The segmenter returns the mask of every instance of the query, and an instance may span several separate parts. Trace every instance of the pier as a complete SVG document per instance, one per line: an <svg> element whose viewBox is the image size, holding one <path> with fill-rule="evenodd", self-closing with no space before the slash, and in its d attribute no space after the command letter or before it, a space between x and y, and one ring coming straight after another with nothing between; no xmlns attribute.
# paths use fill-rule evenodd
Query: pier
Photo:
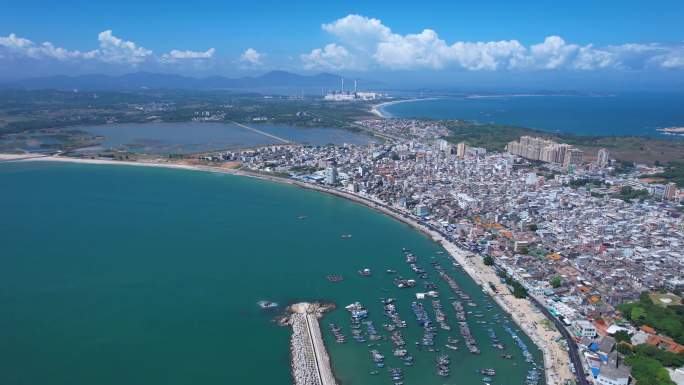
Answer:
<svg viewBox="0 0 684 385"><path fill-rule="evenodd" d="M321 312L317 304L299 303L290 307L291 312L290 321L293 331L291 340L292 372L295 385L336 385L335 379L333 375L328 355L326 351L318 321Z"/></svg>

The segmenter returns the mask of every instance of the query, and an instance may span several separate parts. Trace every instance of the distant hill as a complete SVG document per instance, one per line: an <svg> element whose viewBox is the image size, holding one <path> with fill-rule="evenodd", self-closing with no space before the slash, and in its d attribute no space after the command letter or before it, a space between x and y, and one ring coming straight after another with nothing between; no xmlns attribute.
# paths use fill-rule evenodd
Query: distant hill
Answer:
<svg viewBox="0 0 684 385"><path fill-rule="evenodd" d="M93 91L155 89L193 89L197 90L228 89L258 89L281 88L309 88L320 87L328 89L333 88L340 89L340 76L327 73L322 73L314 75L301 75L284 71L272 71L262 75L253 77L230 78L221 76L214 76L203 78L197 78L179 75L144 72L139 72L116 76L108 75L52 76L31 78L4 83L0 83L0 88L9 89L26 89L30 90L43 89L68 90L76 89ZM365 86L369 86L369 81L364 81ZM377 86L378 82L370 82Z"/></svg>

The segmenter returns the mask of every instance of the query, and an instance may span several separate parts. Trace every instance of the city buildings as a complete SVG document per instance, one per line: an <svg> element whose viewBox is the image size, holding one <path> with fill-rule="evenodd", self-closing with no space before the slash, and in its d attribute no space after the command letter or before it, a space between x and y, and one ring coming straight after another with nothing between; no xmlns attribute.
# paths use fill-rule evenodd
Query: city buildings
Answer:
<svg viewBox="0 0 684 385"><path fill-rule="evenodd" d="M519 141L513 141L508 143L506 148L508 153L528 159L550 163L562 164L565 168L571 165L578 165L582 163L583 152L567 144L560 144L543 138L526 136L522 136Z"/></svg>
<svg viewBox="0 0 684 385"><path fill-rule="evenodd" d="M221 161L238 161L247 170L283 173L303 182L327 185L382 203L437 229L462 247L489 255L531 292L546 298L547 305L573 325L578 321L613 315L618 304L638 298L641 292L677 287L684 267L684 225L681 214L675 205L683 195L673 187L665 193L667 185L654 185L640 179L638 172L626 175L612 175L595 164L577 164L573 173L568 173L560 160L561 148L565 153L573 148L534 138L520 138L526 149L509 145L509 150L519 154L532 148L547 148L547 154L556 151L553 162L539 164L510 153L487 153L483 150L457 143L455 154L444 138L450 133L440 122L405 119L373 119L356 122L360 126L389 138L387 142L360 146L319 146L281 145L215 154L206 159ZM624 200L619 195L624 186L656 193L654 186L662 186L666 201L653 194L638 200ZM560 276L562 283L559 287L551 287L550 280ZM585 328L581 334L590 335L590 328ZM594 185L584 185L585 181L595 181ZM540 157L541 152L526 155Z"/></svg>

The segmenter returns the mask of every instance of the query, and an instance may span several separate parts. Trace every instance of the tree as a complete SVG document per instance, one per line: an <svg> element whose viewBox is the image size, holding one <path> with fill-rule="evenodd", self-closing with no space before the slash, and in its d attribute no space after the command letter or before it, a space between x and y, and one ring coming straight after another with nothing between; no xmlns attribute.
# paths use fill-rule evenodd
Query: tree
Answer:
<svg viewBox="0 0 684 385"><path fill-rule="evenodd" d="M631 336L627 331L623 330L620 330L615 333L614 337L617 343L625 342L627 343L631 343Z"/></svg>
<svg viewBox="0 0 684 385"><path fill-rule="evenodd" d="M555 276L550 280L550 284L553 288L557 288L561 286L563 282L562 283L562 278L559 276Z"/></svg>
<svg viewBox="0 0 684 385"><path fill-rule="evenodd" d="M622 342L617 344L617 351L625 356L627 356L633 354L633 351L630 345L626 343Z"/></svg>
<svg viewBox="0 0 684 385"><path fill-rule="evenodd" d="M483 260L484 264L488 266L492 266L494 263L494 258L488 255L483 258Z"/></svg>
<svg viewBox="0 0 684 385"><path fill-rule="evenodd" d="M667 370L663 367L661 363L654 359L637 354L627 357L625 361L626 364L632 367L631 373L640 385L674 385L674 383L671 379Z"/></svg>
<svg viewBox="0 0 684 385"><path fill-rule="evenodd" d="M533 224L529 225L529 230L533 232L536 232L538 230L538 226L536 224Z"/></svg>
<svg viewBox="0 0 684 385"><path fill-rule="evenodd" d="M646 314L644 309L638 306L635 306L635 307L631 309L630 318L635 323L639 324L643 323Z"/></svg>

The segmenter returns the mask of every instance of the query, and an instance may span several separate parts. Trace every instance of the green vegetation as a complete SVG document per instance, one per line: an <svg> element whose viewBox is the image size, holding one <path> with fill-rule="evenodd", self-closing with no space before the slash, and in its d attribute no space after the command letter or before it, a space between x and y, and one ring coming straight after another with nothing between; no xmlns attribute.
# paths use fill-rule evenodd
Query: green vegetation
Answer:
<svg viewBox="0 0 684 385"><path fill-rule="evenodd" d="M453 143L464 142L471 146L482 147L492 151L504 151L507 143L511 141L518 140L520 136L526 135L542 137L576 146L584 151L587 156L595 156L599 148L606 148L617 161L616 168L616 173L624 173L634 170L634 162L655 164L655 162L663 163L670 162L676 170L677 175L684 175L684 140L669 140L643 137L621 136L585 136L553 133L532 129L507 125L485 124L477 124L472 122L457 120L444 121L451 133L448 139Z"/></svg>
<svg viewBox="0 0 684 385"><path fill-rule="evenodd" d="M679 367L684 365L684 353L677 354L660 349L658 347L644 344L638 345L632 349L627 343L622 342L618 344L617 350L625 356L625 363L632 367L632 374L637 380L639 384L652 384L656 385L669 384L673 384L665 367Z"/></svg>
<svg viewBox="0 0 684 385"><path fill-rule="evenodd" d="M556 276L552 278L549 283L553 288L557 288L561 286L563 282L561 277L560 276Z"/></svg>
<svg viewBox="0 0 684 385"><path fill-rule="evenodd" d="M527 290L518 282L514 280L510 279L508 279L512 282L508 282L513 288L514 289L513 294L516 298L526 298L527 296Z"/></svg>
<svg viewBox="0 0 684 385"><path fill-rule="evenodd" d="M483 263L488 266L490 266L494 265L494 260L492 256L486 255L483 259Z"/></svg>
<svg viewBox="0 0 684 385"><path fill-rule="evenodd" d="M586 179L581 179L573 180L568 183L569 187L576 188L584 186L591 187L601 187L604 185L604 181L597 179L592 179L584 178Z"/></svg>
<svg viewBox="0 0 684 385"><path fill-rule="evenodd" d="M654 174L650 176L657 178L661 178L668 182L676 183L679 188L684 187L684 162L678 161L673 162L669 162L662 173Z"/></svg>
<svg viewBox="0 0 684 385"><path fill-rule="evenodd" d="M631 336L627 331L623 330L620 330L615 333L614 337L617 343L625 342L627 343L631 343Z"/></svg>
<svg viewBox="0 0 684 385"><path fill-rule="evenodd" d="M654 359L661 363L663 366L670 367L679 367L684 365L684 353L673 353L659 348L651 345L642 344L635 346L634 351L635 354L640 355Z"/></svg>
<svg viewBox="0 0 684 385"><path fill-rule="evenodd" d="M643 385L676 385L671 379L668 372L659 361L639 354L634 354L626 357L625 362L627 365L631 366L631 374L636 379L638 384Z"/></svg>
<svg viewBox="0 0 684 385"><path fill-rule="evenodd" d="M630 344L623 342L617 344L617 351L623 355L626 356L633 354L632 346Z"/></svg>
<svg viewBox="0 0 684 385"><path fill-rule="evenodd" d="M634 189L630 186L623 186L619 192L616 197L626 202L630 202L634 199L642 200L648 197L649 195L648 191L644 190L638 190Z"/></svg>
<svg viewBox="0 0 684 385"><path fill-rule="evenodd" d="M679 343L684 343L684 305L675 305L664 307L654 304L647 293L642 293L638 302L622 304L617 308L622 312L623 316L636 326L648 325L654 328L660 333L662 333L672 338Z"/></svg>
<svg viewBox="0 0 684 385"><path fill-rule="evenodd" d="M507 284L513 288L513 295L517 298L527 298L527 290L518 282L509 276L505 271L501 270L497 270L496 273L499 277L503 278Z"/></svg>
<svg viewBox="0 0 684 385"><path fill-rule="evenodd" d="M46 90L34 91L0 90L0 100L4 100L0 108L0 134L6 134L50 128L103 124L108 122L129 123L139 123L151 121L178 122L189 121L196 117L198 112L207 112L216 121L236 121L244 123L255 123L254 118L266 118L265 122L305 127L332 127L358 130L353 121L370 117L370 103L330 103L317 98L294 99L277 97L266 98L259 94L224 91L152 90L129 92L73 92Z"/></svg>

